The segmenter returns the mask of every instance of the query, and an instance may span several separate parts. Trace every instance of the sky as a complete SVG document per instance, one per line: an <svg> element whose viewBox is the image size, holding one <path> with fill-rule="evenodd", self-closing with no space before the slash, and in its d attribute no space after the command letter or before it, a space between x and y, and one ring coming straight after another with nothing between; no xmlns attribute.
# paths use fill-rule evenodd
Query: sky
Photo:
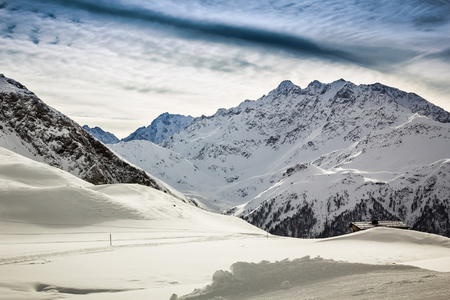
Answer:
<svg viewBox="0 0 450 300"><path fill-rule="evenodd" d="M165 112L195 116L212 115L220 108L232 108L247 99L255 100L277 87L282 80L289 80L303 88L314 80L329 83L342 78L357 84L368 84L378 82L409 92L414 92L450 112L450 2L443 0L318 1L258 0L239 1L235 0L165 0L0 0L0 73L21 82L45 102L73 119L81 125L99 126L122 139L141 126L147 126L159 115Z"/></svg>

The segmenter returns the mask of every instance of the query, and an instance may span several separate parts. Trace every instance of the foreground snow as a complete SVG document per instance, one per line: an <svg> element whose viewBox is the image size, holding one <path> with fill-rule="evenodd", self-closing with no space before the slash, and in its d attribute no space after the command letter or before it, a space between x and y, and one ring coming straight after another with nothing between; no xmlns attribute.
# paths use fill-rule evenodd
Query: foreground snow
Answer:
<svg viewBox="0 0 450 300"><path fill-rule="evenodd" d="M238 233L232 228L229 232L205 228L189 229L172 227L164 228L168 223L147 221L135 223L109 224L84 228L34 230L29 233L1 234L2 242L0 264L0 299L7 299L127 299L169 299L175 293L182 299L212 299L219 296L225 299L347 299L351 296L358 295L367 299L399 298L412 299L446 299L450 290L448 283L450 279L450 244L447 238L416 232L376 229L338 239L306 240L283 238L248 233ZM109 246L109 232L113 232L113 246ZM410 267L419 266L426 269Z"/></svg>
<svg viewBox="0 0 450 300"><path fill-rule="evenodd" d="M213 214L184 203L180 200L157 190L137 185L116 185L92 186L64 172L24 158L0 148L0 299L245 299L400 299L447 299L450 288L450 239L440 236L416 232L380 228L328 239L295 239L272 236L237 218Z"/></svg>

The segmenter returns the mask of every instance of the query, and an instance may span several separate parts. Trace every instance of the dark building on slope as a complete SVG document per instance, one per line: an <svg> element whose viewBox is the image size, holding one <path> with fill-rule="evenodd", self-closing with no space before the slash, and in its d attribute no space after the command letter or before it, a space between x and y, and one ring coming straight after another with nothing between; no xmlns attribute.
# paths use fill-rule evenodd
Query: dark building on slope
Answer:
<svg viewBox="0 0 450 300"><path fill-rule="evenodd" d="M353 230L351 231L355 232L372 228L379 227L384 227L402 229L409 229L409 226L400 221L386 221L372 220L374 221L356 222L351 222L349 226Z"/></svg>

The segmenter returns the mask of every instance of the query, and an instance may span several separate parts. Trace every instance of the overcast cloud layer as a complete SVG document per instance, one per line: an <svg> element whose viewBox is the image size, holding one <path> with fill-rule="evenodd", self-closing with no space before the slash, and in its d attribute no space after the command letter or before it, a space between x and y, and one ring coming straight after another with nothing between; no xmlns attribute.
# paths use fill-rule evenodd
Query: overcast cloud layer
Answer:
<svg viewBox="0 0 450 300"><path fill-rule="evenodd" d="M123 138L138 127L147 125L161 113L166 112L196 116L213 114L218 108L235 106L246 99L256 99L274 88L283 80L288 79L302 87L316 79L326 83L342 78L358 84L379 82L418 94L449 111L450 108L450 1L335 1L290 1L252 0L248 1L180 0L155 1L131 0L0 0L0 72L23 83L47 103L73 118L82 125L99 126Z"/></svg>

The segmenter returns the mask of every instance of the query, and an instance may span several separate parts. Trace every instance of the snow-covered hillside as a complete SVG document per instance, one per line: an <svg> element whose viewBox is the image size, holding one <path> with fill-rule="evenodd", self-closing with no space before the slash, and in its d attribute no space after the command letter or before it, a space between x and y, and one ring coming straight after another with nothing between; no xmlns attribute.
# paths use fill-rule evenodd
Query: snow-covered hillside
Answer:
<svg viewBox="0 0 450 300"><path fill-rule="evenodd" d="M186 116L175 114L170 114L166 112L160 115L148 126L139 128L134 132L127 137L121 140L125 142L135 140L145 140L150 141L157 144L176 133L190 125L194 119L194 118L190 116Z"/></svg>
<svg viewBox="0 0 450 300"><path fill-rule="evenodd" d="M450 240L445 237L413 231L379 228L328 239L296 239L273 236L236 217L215 214L192 206L168 194L142 185L124 184L92 185L66 172L26 158L0 147L0 299L173 299L272 299L347 299L351 298L380 299L446 299L450 291L448 284L450 277Z"/></svg>
<svg viewBox="0 0 450 300"><path fill-rule="evenodd" d="M117 156L107 147L89 134L80 126L68 117L48 106L24 86L16 81L0 74L0 146L11 150L34 160L46 163L67 171L76 176L95 184L110 183L137 183L149 186L175 194L180 194L166 186L140 169L132 166Z"/></svg>
<svg viewBox="0 0 450 300"><path fill-rule="evenodd" d="M247 228L252 232L261 232L260 230L240 219L214 214L197 208L168 193L145 186L136 184L116 184L94 185L78 178L62 170L26 158L4 148L0 147L0 220L7 223L11 221L12 223L2 228L5 229L18 223L48 227L73 227L84 226L119 220L129 220L133 221L146 220L162 220L177 219L187 229L191 226L195 226L200 219L211 218L211 223L216 219L219 227L230 220L234 223L241 224L239 228Z"/></svg>
<svg viewBox="0 0 450 300"><path fill-rule="evenodd" d="M109 132L105 131L99 127L90 128L88 125L84 125L83 128L85 130L100 141L105 144L111 144L118 143L120 140L113 134Z"/></svg>
<svg viewBox="0 0 450 300"><path fill-rule="evenodd" d="M303 236L332 236L345 231L349 221L389 218L400 219L416 229L433 232L449 236L449 175L448 161L450 157L450 114L415 94L401 91L381 84L357 85L342 79L329 84L313 81L304 90L289 81L284 81L275 90L255 101L247 100L235 108L218 110L214 116L197 118L190 126L159 144L171 152L157 148L140 151L147 146L125 143L113 149L137 165L154 173L176 188L195 197L190 191L195 190L200 200L211 199L204 204L211 207L229 206L232 202L236 207L228 212L238 215L263 228L277 234L292 235L292 228L301 225ZM163 151L164 161L160 159Z"/></svg>
<svg viewBox="0 0 450 300"><path fill-rule="evenodd" d="M196 203L206 208L215 210L233 205L232 201L224 204L223 200L219 202L214 200L216 196L216 189L222 184L220 180L210 176L210 174L200 169L190 161L175 152L160 146L152 142L144 140L135 140L127 142L122 142L115 144L107 144L109 148L118 153L128 161L139 166L154 176L174 187L181 188L186 197L198 200Z"/></svg>

